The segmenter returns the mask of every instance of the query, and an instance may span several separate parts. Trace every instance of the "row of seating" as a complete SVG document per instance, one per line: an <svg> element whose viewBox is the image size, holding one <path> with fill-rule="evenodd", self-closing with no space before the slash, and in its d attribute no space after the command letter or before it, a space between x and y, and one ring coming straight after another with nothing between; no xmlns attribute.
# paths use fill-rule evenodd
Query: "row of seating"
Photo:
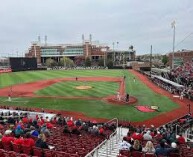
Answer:
<svg viewBox="0 0 193 157"><path fill-rule="evenodd" d="M151 153L145 153L137 151L130 152L130 151L125 150L121 150L119 155L116 157L157 157L155 154ZM176 153L172 153L167 157L181 157L180 154ZM161 157L160 155L159 157Z"/></svg>

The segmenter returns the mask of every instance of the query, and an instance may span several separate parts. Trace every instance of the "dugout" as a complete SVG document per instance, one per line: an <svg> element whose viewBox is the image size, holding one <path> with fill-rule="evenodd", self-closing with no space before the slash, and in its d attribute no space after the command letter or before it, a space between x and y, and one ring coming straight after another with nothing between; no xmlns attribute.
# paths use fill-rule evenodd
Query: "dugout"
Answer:
<svg viewBox="0 0 193 157"><path fill-rule="evenodd" d="M10 66L13 72L14 71L22 71L33 70L37 70L37 60L36 58L32 58L18 57L13 57L9 58L9 60Z"/></svg>

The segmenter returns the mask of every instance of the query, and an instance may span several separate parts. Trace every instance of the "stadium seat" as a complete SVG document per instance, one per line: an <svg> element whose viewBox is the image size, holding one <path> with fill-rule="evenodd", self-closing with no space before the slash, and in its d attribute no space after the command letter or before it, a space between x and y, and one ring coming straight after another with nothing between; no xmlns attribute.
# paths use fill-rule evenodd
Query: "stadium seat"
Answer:
<svg viewBox="0 0 193 157"><path fill-rule="evenodd" d="M26 154L20 154L20 157L28 157L28 155Z"/></svg>
<svg viewBox="0 0 193 157"><path fill-rule="evenodd" d="M17 153L13 151L8 151L7 154L9 154L9 157L18 157L18 153Z"/></svg>
<svg viewBox="0 0 193 157"><path fill-rule="evenodd" d="M14 144L12 144L13 150L14 152L21 153L21 146L17 144L12 143Z"/></svg>
<svg viewBox="0 0 193 157"><path fill-rule="evenodd" d="M71 157L71 154L63 152L55 151L55 157Z"/></svg>
<svg viewBox="0 0 193 157"><path fill-rule="evenodd" d="M54 152L52 150L48 150L44 149L43 151L44 153L44 157L53 157L54 156Z"/></svg>
<svg viewBox="0 0 193 157"><path fill-rule="evenodd" d="M170 153L169 157L180 157L180 154L178 153Z"/></svg>
<svg viewBox="0 0 193 157"><path fill-rule="evenodd" d="M121 155L130 156L130 151L128 150L120 150L119 153Z"/></svg>
<svg viewBox="0 0 193 157"><path fill-rule="evenodd" d="M3 147L3 145L1 141L0 142L0 149L4 148Z"/></svg>
<svg viewBox="0 0 193 157"><path fill-rule="evenodd" d="M43 152L41 148L35 147L33 147L33 155L35 156L42 157L43 156Z"/></svg>
<svg viewBox="0 0 193 157"><path fill-rule="evenodd" d="M0 157L4 157L5 155L4 156L5 150L1 149L0 149Z"/></svg>
<svg viewBox="0 0 193 157"><path fill-rule="evenodd" d="M29 146L22 145L21 148L21 149L24 154L31 155L32 153L32 148Z"/></svg>
<svg viewBox="0 0 193 157"><path fill-rule="evenodd" d="M138 151L133 151L132 153L131 151L131 156L134 157L143 157L143 153Z"/></svg>
<svg viewBox="0 0 193 157"><path fill-rule="evenodd" d="M3 148L7 151L11 151L12 149L12 145L11 144L3 143Z"/></svg>
<svg viewBox="0 0 193 157"><path fill-rule="evenodd" d="M156 155L151 153L146 153L145 152L144 157L156 157Z"/></svg>

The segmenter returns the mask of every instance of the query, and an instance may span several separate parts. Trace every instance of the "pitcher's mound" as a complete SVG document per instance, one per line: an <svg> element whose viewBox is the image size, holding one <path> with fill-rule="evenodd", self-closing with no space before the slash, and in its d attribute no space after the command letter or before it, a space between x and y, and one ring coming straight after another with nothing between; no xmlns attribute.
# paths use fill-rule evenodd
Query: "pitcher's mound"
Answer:
<svg viewBox="0 0 193 157"><path fill-rule="evenodd" d="M79 90L84 90L91 89L93 87L91 86L76 86L75 88Z"/></svg>

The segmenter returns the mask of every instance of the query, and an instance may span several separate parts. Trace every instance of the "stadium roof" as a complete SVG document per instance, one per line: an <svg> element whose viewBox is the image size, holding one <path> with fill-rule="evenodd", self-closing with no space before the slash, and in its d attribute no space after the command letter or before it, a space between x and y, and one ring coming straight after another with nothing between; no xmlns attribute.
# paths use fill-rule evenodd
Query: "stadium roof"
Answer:
<svg viewBox="0 0 193 157"><path fill-rule="evenodd" d="M164 78L160 76L154 75L152 77L156 78L163 81L164 82L169 84L177 88L183 88L184 86L177 83Z"/></svg>

